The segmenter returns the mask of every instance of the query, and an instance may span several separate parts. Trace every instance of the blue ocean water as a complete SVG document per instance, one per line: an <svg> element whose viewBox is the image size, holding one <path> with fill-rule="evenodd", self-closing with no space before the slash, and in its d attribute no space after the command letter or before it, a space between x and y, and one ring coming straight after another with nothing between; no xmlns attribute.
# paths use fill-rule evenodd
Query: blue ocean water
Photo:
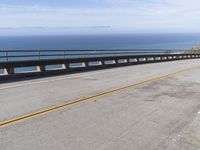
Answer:
<svg viewBox="0 0 200 150"><path fill-rule="evenodd" d="M196 45L200 44L200 33L174 34L176 33L172 34L112 34L90 35L63 35L33 36L0 36L0 51L3 50L91 50L102 49L106 50L111 49L149 49L178 50L189 49ZM24 69L18 69L15 71L24 71ZM34 69L32 68L27 70L30 71ZM2 69L0 69L0 74L2 73Z"/></svg>
<svg viewBox="0 0 200 150"><path fill-rule="evenodd" d="M60 36L56 35L42 36L0 36L0 50L15 50L30 49L39 50L37 49L44 50L55 50L60 49L58 50L75 49L144 49L142 48L149 49L187 49L192 47L200 43L200 34L194 33L190 33L186 34L125 34L93 35L68 35L64 36L64 35Z"/></svg>

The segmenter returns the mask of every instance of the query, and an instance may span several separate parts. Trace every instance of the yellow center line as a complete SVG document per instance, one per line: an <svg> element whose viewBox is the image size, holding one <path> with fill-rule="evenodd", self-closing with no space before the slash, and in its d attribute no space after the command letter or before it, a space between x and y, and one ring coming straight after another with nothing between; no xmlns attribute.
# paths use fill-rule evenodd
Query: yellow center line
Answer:
<svg viewBox="0 0 200 150"><path fill-rule="evenodd" d="M58 105L54 106L38 111L34 112L21 116L8 120L6 120L2 122L0 122L0 128L2 128L13 125L14 124L24 121L28 119L50 113L51 112L57 111L73 105L81 103L92 100L95 98L98 98L112 93L121 91L127 89L135 87L146 84L163 79L177 74L183 72L188 71L199 67L191 67L193 68L188 68L179 70L175 72L160 76L147 80L140 82L132 84L122 87L113 89L100 93L93 95L78 99L69 101Z"/></svg>

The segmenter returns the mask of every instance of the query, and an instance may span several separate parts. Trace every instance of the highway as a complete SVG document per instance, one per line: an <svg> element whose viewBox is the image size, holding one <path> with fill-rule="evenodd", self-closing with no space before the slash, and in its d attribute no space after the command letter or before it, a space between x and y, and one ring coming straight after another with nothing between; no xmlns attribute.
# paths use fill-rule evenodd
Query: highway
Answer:
<svg viewBox="0 0 200 150"><path fill-rule="evenodd" d="M53 150L57 149L62 150L162 150L200 150L200 144L200 59L193 60L183 60L177 61L138 65L73 74L20 81L0 84L0 150Z"/></svg>

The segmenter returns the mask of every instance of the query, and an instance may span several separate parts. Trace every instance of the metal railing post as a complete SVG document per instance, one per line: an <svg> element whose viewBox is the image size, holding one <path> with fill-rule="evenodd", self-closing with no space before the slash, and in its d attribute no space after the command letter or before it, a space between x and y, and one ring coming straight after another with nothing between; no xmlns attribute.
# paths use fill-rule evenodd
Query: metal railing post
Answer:
<svg viewBox="0 0 200 150"><path fill-rule="evenodd" d="M6 62L8 62L9 61L8 56L8 52L7 50L5 56L6 54Z"/></svg>
<svg viewBox="0 0 200 150"><path fill-rule="evenodd" d="M39 61L41 58L40 57L41 53L40 50L38 51Z"/></svg>

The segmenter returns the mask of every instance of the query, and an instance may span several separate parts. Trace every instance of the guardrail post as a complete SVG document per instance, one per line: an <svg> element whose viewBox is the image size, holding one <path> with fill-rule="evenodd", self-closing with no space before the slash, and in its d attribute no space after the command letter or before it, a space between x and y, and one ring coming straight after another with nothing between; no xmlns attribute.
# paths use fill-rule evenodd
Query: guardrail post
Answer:
<svg viewBox="0 0 200 150"><path fill-rule="evenodd" d="M130 59L128 57L126 60L126 63L130 63Z"/></svg>
<svg viewBox="0 0 200 150"><path fill-rule="evenodd" d="M104 59L100 59L99 64L101 65L105 65L105 60Z"/></svg>
<svg viewBox="0 0 200 150"><path fill-rule="evenodd" d="M8 67L10 68L5 68L4 71L4 75L9 75L14 74L14 68Z"/></svg>
<svg viewBox="0 0 200 150"><path fill-rule="evenodd" d="M85 63L85 67L89 67L89 62L83 62Z"/></svg>
<svg viewBox="0 0 200 150"><path fill-rule="evenodd" d="M40 49L38 52L38 58L40 61L41 57L40 59L41 53Z"/></svg>
<svg viewBox="0 0 200 150"><path fill-rule="evenodd" d="M37 66L37 71L40 72L45 72L46 68L45 70L45 65L41 65Z"/></svg>
<svg viewBox="0 0 200 150"><path fill-rule="evenodd" d="M64 54L64 60L66 57L66 51L62 51L64 52L63 56Z"/></svg>
<svg viewBox="0 0 200 150"><path fill-rule="evenodd" d="M69 63L64 63L66 64L62 64L62 69L69 69Z"/></svg>
<svg viewBox="0 0 200 150"><path fill-rule="evenodd" d="M101 65L105 65L105 61L103 60L100 61Z"/></svg>
<svg viewBox="0 0 200 150"><path fill-rule="evenodd" d="M124 59L124 63L128 63L128 59Z"/></svg>
<svg viewBox="0 0 200 150"><path fill-rule="evenodd" d="M161 60L165 61L166 59L165 55L164 57L161 57Z"/></svg>
<svg viewBox="0 0 200 150"><path fill-rule="evenodd" d="M115 64L118 64L119 63L117 59L115 59L114 58Z"/></svg>
<svg viewBox="0 0 200 150"><path fill-rule="evenodd" d="M116 61L114 60L112 60L112 64L116 64Z"/></svg>
<svg viewBox="0 0 200 150"><path fill-rule="evenodd" d="M6 51L6 62L8 62L9 61L8 56L8 51Z"/></svg>

